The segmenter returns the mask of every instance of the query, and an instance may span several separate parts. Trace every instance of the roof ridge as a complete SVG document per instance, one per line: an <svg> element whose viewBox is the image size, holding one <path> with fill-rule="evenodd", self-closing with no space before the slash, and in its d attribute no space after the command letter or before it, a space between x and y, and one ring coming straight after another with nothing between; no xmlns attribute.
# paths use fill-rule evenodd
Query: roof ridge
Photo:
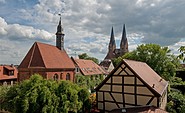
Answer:
<svg viewBox="0 0 185 113"><path fill-rule="evenodd" d="M29 62L28 67L30 67L33 57L33 54L35 50L35 47L37 43L36 41L33 46L33 51L32 49L31 57Z"/></svg>
<svg viewBox="0 0 185 113"><path fill-rule="evenodd" d="M44 67L46 67L45 62L43 59L44 54L43 56L42 53L40 49L40 47L38 42L37 44L39 53L40 53L41 58L44 65ZM45 43L40 43L40 44L44 44ZM48 45L50 44L46 44L44 45Z"/></svg>

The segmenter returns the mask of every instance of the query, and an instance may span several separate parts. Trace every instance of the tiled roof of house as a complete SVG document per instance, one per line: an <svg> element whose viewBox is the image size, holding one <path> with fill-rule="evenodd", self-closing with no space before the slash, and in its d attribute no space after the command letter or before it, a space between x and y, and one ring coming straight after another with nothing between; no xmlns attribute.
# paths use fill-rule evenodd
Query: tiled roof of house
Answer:
<svg viewBox="0 0 185 113"><path fill-rule="evenodd" d="M135 107L131 107L125 108L115 109L108 113L169 113L161 109L154 106L137 106Z"/></svg>
<svg viewBox="0 0 185 113"><path fill-rule="evenodd" d="M17 79L17 76L18 72L16 67L13 67L9 65L3 65L1 66L0 67L0 80L4 80L13 79ZM8 74L10 73L8 72L13 71L13 75Z"/></svg>
<svg viewBox="0 0 185 113"><path fill-rule="evenodd" d="M144 62L140 62L131 60L128 60L124 59L123 62L131 68L143 81L144 82L152 89L159 94L162 95L164 91L164 89L166 89L168 85L168 82L163 79L151 68L145 63Z"/></svg>
<svg viewBox="0 0 185 113"><path fill-rule="evenodd" d="M41 68L71 68L75 68L75 67L72 61L67 54L65 50L60 50L56 47L52 45L42 43L38 42L35 42L25 57L21 63L18 68L36 68L34 67Z"/></svg>
<svg viewBox="0 0 185 113"><path fill-rule="evenodd" d="M105 72L101 67L91 60L78 59L74 59L75 63L80 69L83 75L92 75L105 74Z"/></svg>

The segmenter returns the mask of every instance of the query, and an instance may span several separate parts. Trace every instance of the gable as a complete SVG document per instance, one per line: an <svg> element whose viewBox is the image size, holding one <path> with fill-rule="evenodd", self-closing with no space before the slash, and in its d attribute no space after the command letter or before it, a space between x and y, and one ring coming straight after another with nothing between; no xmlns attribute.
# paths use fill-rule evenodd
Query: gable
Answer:
<svg viewBox="0 0 185 113"><path fill-rule="evenodd" d="M19 68L27 68L36 67L53 68L62 68L69 69L67 68L74 69L75 67L71 59L70 59L65 51L66 50L60 50L56 47L51 45L37 42L35 42L23 60L20 65Z"/></svg>
<svg viewBox="0 0 185 113"><path fill-rule="evenodd" d="M101 86L102 88L108 81L111 85L110 81L114 81L115 83L119 81L120 82L121 82L121 79L122 78L117 76L126 76L123 78L127 78L124 80L122 80L123 81L126 83L132 83L136 80L134 80L134 76L136 76L137 80L136 81L138 84L145 85L148 89L149 90L144 92L151 92L156 95L161 96L163 92L167 87L168 83L164 80L161 81L162 78L153 71L147 64L139 62L127 60L123 60L123 62L119 64L119 66L114 69L105 79L96 89L96 91L97 91L101 90ZM113 79L109 79L112 78L113 76ZM130 77L133 76L133 78ZM136 67L139 66L141 67ZM154 83L154 87L153 85Z"/></svg>

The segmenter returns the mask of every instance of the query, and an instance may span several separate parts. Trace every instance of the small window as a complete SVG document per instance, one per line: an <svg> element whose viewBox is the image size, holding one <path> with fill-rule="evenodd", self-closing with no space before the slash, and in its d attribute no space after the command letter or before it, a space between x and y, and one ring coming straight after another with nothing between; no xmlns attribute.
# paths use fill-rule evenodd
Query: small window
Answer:
<svg viewBox="0 0 185 113"><path fill-rule="evenodd" d="M63 77L63 73L60 74L60 78L62 81Z"/></svg>
<svg viewBox="0 0 185 113"><path fill-rule="evenodd" d="M56 80L54 81L58 80L58 75L56 73L53 77L53 80Z"/></svg>
<svg viewBox="0 0 185 113"><path fill-rule="evenodd" d="M79 72L79 68L77 66L76 68L76 72Z"/></svg>
<svg viewBox="0 0 185 113"><path fill-rule="evenodd" d="M14 71L10 71L9 74L9 76L13 76L14 75Z"/></svg>
<svg viewBox="0 0 185 113"><path fill-rule="evenodd" d="M66 75L66 80L70 80L70 74L68 72Z"/></svg>

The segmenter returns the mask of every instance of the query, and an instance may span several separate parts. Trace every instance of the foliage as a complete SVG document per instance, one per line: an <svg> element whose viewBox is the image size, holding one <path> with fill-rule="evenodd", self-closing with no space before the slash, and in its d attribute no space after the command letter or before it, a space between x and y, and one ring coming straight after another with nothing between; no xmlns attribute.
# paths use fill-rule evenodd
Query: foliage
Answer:
<svg viewBox="0 0 185 113"><path fill-rule="evenodd" d="M75 82L77 82L75 83L82 87L86 87L87 88L92 90L90 91L94 90L95 87L100 84L103 79L104 79L103 76L104 75L96 75L86 76L80 75L76 75L75 79L76 78Z"/></svg>
<svg viewBox="0 0 185 113"><path fill-rule="evenodd" d="M165 79L168 80L170 80L170 77L173 77L175 75L176 71L176 66L177 68L180 64L180 61L172 54L170 54L170 50L166 47L161 47L160 45L152 44L143 44L139 46L133 51L128 53L123 56L113 60L113 63L117 65L122 59L129 59L139 61L145 62L160 75Z"/></svg>
<svg viewBox="0 0 185 113"><path fill-rule="evenodd" d="M171 91L168 95L168 102L166 108L167 111L171 113L185 113L185 97L182 93L175 91Z"/></svg>
<svg viewBox="0 0 185 113"><path fill-rule="evenodd" d="M26 80L21 83L14 86L9 89L5 97L4 107L2 107L6 110L16 113L59 113L57 112L64 113L68 113L68 111L75 112L75 113L79 111L85 103L84 101L88 100L89 95L87 90L86 92L84 91L88 89L85 89L81 88L77 85L72 83L69 81L60 81L48 80L44 79L39 75L34 75L28 80ZM83 95L83 100L80 96Z"/></svg>
<svg viewBox="0 0 185 113"><path fill-rule="evenodd" d="M178 49L180 53L180 55L178 55L178 58L184 62L185 62L185 46L182 46Z"/></svg>
<svg viewBox="0 0 185 113"><path fill-rule="evenodd" d="M5 102L5 98L7 93L10 88L10 86L0 86L0 110L4 109L3 108L4 102Z"/></svg>
<svg viewBox="0 0 185 113"><path fill-rule="evenodd" d="M97 65L99 62L99 60L97 58L88 56L87 53L82 53L84 54L78 55L79 57L79 59L91 60L95 62Z"/></svg>

